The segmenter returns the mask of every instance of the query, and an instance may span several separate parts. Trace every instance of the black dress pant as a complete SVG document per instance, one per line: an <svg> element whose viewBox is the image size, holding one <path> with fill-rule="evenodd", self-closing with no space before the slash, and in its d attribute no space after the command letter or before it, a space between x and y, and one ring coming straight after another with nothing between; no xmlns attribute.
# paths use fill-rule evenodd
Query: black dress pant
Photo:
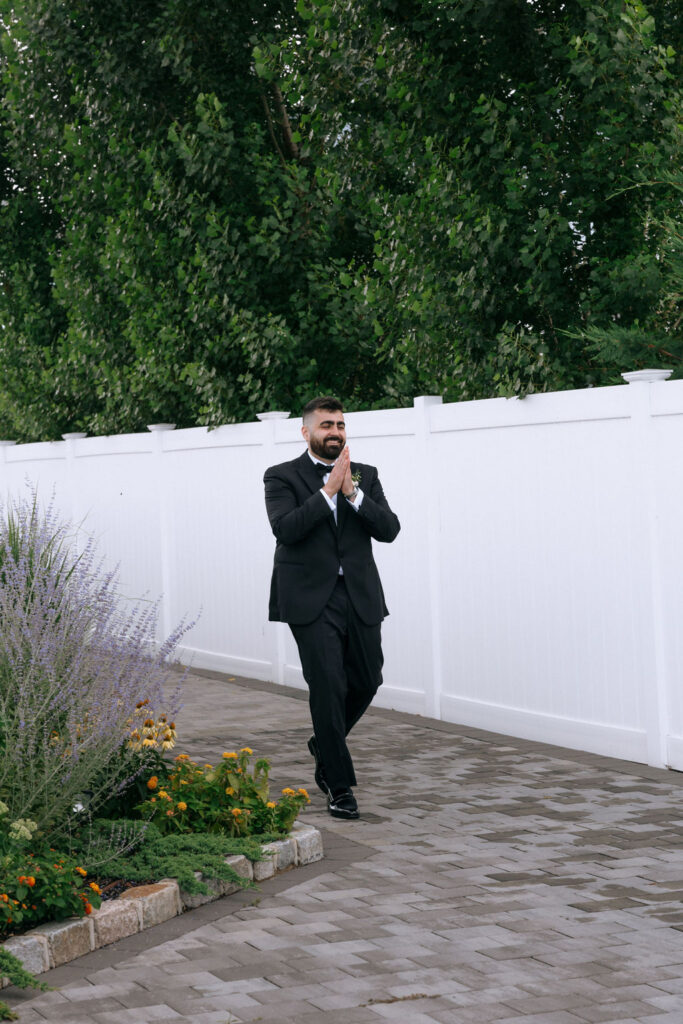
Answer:
<svg viewBox="0 0 683 1024"><path fill-rule="evenodd" d="M357 615L348 596L344 581L340 575L328 603L318 618L307 625L290 625L298 647L304 677L309 689L309 702L314 732L328 784L333 792L356 785L354 768L345 738L370 704L382 681L383 657L381 647L381 624L367 625Z"/></svg>

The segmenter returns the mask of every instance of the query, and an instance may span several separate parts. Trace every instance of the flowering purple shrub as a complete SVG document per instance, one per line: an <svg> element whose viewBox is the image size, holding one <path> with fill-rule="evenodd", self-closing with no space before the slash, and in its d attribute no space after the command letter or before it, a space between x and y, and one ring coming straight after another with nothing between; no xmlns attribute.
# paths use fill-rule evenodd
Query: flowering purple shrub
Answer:
<svg viewBox="0 0 683 1024"><path fill-rule="evenodd" d="M110 796L117 779L109 776L107 766L121 779L121 763L135 718L136 704L146 699L151 713L172 712L177 708L178 689L169 697L168 685L177 680L169 659L189 626L182 624L161 644L155 643L158 605L150 602L126 603L117 592L117 573L103 571L91 539L77 554L66 526L50 507L42 513L34 500L19 501L0 509L0 797L8 807L10 820L30 819L51 839L72 827L76 807L85 802L94 810ZM135 771L134 750L130 749L131 771Z"/></svg>

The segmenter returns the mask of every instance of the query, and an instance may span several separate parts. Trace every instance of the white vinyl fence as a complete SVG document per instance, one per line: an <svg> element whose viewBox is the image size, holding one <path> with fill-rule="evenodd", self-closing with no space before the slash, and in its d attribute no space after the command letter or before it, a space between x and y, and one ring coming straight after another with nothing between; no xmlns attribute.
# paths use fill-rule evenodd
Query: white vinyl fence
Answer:
<svg viewBox="0 0 683 1024"><path fill-rule="evenodd" d="M683 381L638 381L614 387L453 404L430 397L416 398L413 408L346 414L351 458L377 465L389 501L403 528L393 545L374 545L391 615L384 623L385 681L376 701L381 705L476 727L683 770ZM120 564L123 590L130 595L163 596L161 627L167 634L183 616L201 615L183 647L183 657L195 666L303 687L296 648L286 625L267 623L267 600L274 542L264 510L262 478L266 466L296 457L303 449L299 420L278 418L214 429L196 428L0 447L0 495L25 494L28 480L45 504L54 490L57 507L95 536L108 561Z"/></svg>

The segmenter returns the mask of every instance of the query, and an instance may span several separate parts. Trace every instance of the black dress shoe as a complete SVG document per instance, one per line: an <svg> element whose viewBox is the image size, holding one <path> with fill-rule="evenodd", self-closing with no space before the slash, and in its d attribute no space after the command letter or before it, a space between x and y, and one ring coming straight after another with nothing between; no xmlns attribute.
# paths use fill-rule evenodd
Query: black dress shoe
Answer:
<svg viewBox="0 0 683 1024"><path fill-rule="evenodd" d="M315 768L314 777L316 784L323 794L329 798L332 795L326 779L319 753L315 736L311 736L308 742L308 748L315 761Z"/></svg>
<svg viewBox="0 0 683 1024"><path fill-rule="evenodd" d="M358 819L360 815L355 797L350 789L344 789L333 795L328 796L328 809L330 814L334 817L346 819Z"/></svg>

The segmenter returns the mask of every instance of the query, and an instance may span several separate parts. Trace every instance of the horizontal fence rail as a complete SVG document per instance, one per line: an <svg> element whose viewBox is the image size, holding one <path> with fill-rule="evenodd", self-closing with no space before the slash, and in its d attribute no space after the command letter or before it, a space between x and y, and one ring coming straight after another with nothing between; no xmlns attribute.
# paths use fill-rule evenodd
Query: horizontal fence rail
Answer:
<svg viewBox="0 0 683 1024"><path fill-rule="evenodd" d="M623 386L452 404L433 397L417 397L412 408L346 414L351 458L377 466L389 501L403 528L393 545L374 545L391 615L384 623L385 679L377 704L511 735L683 770L683 653L680 624L683 619L683 472L683 381L637 381ZM103 437L68 436L65 441L0 447L0 488L7 499L37 488L40 502L53 501L66 518L94 536L107 563L119 565L123 595L161 600L161 630L166 636L181 619L200 617L185 639L181 658L195 666L303 687L296 647L286 626L267 622L267 604L274 543L264 509L262 477L267 466L296 457L303 449L299 420L274 417L259 422L184 430L152 429L149 433Z"/></svg>

